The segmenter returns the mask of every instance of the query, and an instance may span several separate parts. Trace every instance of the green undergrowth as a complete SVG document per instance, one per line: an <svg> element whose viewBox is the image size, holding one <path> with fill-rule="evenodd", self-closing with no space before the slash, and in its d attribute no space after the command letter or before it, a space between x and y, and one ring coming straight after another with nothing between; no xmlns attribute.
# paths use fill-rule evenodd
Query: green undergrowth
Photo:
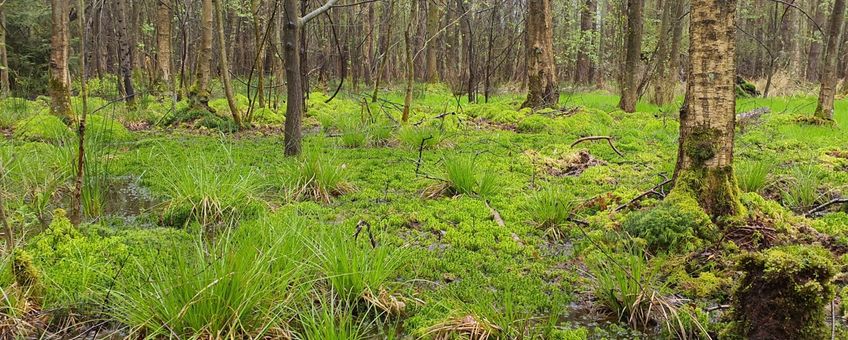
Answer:
<svg viewBox="0 0 848 340"><path fill-rule="evenodd" d="M735 175L742 189L740 217L728 226L716 226L692 198L660 188L632 204L628 202L673 174L678 145L676 109L640 103L635 114L616 110L617 98L604 92L563 94L557 110L519 110L521 94L494 96L489 103L471 104L452 95L445 85L416 85L409 123L399 122L403 91L381 91L378 103L362 103L371 96L343 92L333 100L318 91L309 95L302 157L283 157L281 135L248 131L231 135L227 104L216 97L217 114L191 112L182 101L172 112L169 101L139 101L139 116L118 107L97 114L108 124L128 126L144 119L164 126L136 132L110 130L109 164L99 173L107 178L132 175L160 204L130 219L91 216L79 227L72 227L52 211L64 206L72 173L70 148L46 138L13 138L0 145L0 160L7 171L1 187L15 227L28 236L23 244L42 276L44 305L87 316L107 315L136 336L187 337L404 338L470 338L481 335L468 329L484 329L499 338L661 338L715 336L727 325L726 311L710 307L728 305L739 277L730 254L761 251L805 236L829 245L848 245L848 220L836 205L820 218L805 218L797 215L844 192L848 119L845 100L838 102L835 126L798 125L795 118L811 113L810 98L739 99L739 112L768 105L773 111L738 132ZM284 120L269 109L253 113L258 125L279 126ZM585 136L609 136L620 155L604 140L572 143ZM603 318L582 312L584 307L607 313ZM109 286L115 289L104 307ZM0 276L3 290L10 279Z"/></svg>

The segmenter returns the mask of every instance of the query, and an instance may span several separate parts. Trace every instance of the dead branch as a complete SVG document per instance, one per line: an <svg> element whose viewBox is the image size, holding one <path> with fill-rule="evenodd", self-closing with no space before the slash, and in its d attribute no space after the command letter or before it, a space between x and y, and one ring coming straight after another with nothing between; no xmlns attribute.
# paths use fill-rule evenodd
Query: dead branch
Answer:
<svg viewBox="0 0 848 340"><path fill-rule="evenodd" d="M493 208L490 204L488 200L484 200L486 207L490 210L492 217L492 218L499 226L504 227L505 223L498 211Z"/></svg>
<svg viewBox="0 0 848 340"><path fill-rule="evenodd" d="M843 204L848 203L848 198L836 198L813 208L803 215L806 217L809 217L824 210L833 205L839 204Z"/></svg>
<svg viewBox="0 0 848 340"><path fill-rule="evenodd" d="M355 241L356 240L363 229L363 227L366 231L368 235L372 248L376 248L377 247L377 243L372 232L370 223L366 221L362 220L360 220L357 224L355 232L353 236Z"/></svg>
<svg viewBox="0 0 848 340"><path fill-rule="evenodd" d="M666 185L672 182L673 179L665 178L665 180L646 191L642 193L633 199L626 203L618 207L617 207L615 211L620 211L628 207L642 199L652 194L656 195L664 199L665 194L662 188Z"/></svg>
<svg viewBox="0 0 848 340"><path fill-rule="evenodd" d="M608 144L612 149L615 152L620 156L623 157L625 156L617 149L613 143L613 137L607 136L586 136L588 137L583 137L579 139L572 143L570 147L574 148L573 147L583 142L590 141L602 140L606 140Z"/></svg>

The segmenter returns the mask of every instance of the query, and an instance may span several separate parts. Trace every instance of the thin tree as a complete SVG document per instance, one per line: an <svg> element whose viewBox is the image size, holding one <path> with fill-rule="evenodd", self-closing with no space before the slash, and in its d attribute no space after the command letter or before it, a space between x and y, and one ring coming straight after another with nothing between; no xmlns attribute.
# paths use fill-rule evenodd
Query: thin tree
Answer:
<svg viewBox="0 0 848 340"><path fill-rule="evenodd" d="M591 84L593 80L595 71L595 67L591 56L589 50L594 46L593 42L595 33L595 17L597 10L597 4L596 0L585 0L580 9L580 48L578 53L574 80L577 83L585 85Z"/></svg>
<svg viewBox="0 0 848 340"><path fill-rule="evenodd" d="M304 91L302 85L302 67L300 57L300 46L298 40L300 36L300 31L306 23L328 10L335 4L338 0L329 0L322 6L302 16L298 16L297 0L283 0L285 14L284 35L287 90L287 107L284 133L285 145L284 150L286 155L290 156L299 155L301 151L302 128L301 123L304 107Z"/></svg>
<svg viewBox="0 0 848 340"><path fill-rule="evenodd" d="M643 0L627 0L627 33L625 57L624 69L621 70L622 74L621 95L619 107L626 112L635 112L638 98L638 89L639 79L637 77L641 53L642 37L643 8L644 4Z"/></svg>
<svg viewBox="0 0 848 340"><path fill-rule="evenodd" d="M1 0L0 3L0 98L4 98L10 96L10 85L9 68L6 43L6 28L5 5L5 0Z"/></svg>
<svg viewBox="0 0 848 340"><path fill-rule="evenodd" d="M211 78L211 72L213 36L213 22L214 6L212 0L202 0L201 9L201 42L198 56L197 75L196 83L189 91L189 99L192 107L213 111L208 105L210 98L210 91L209 86Z"/></svg>
<svg viewBox="0 0 848 340"><path fill-rule="evenodd" d="M735 116L735 79L736 65L734 56L736 51L735 26L736 0L693 0L691 6L689 79L686 103L681 111L679 149L675 175L675 192L684 195L691 195L708 214L714 218L736 214L740 211L739 192L732 167L733 159Z"/></svg>
<svg viewBox="0 0 848 340"><path fill-rule="evenodd" d="M69 1L65 0L51 0L51 17L52 21L51 26L52 33L51 38L51 50L49 66L50 70L48 88L48 92L51 98L50 113L69 120L73 120L70 99L70 77L68 67L69 41L69 16L70 12Z"/></svg>
<svg viewBox="0 0 848 340"><path fill-rule="evenodd" d="M234 96L231 78L229 71L230 69L226 46L226 39L224 29L224 19L223 15L224 11L223 0L215 0L215 10L217 18L217 32L219 43L220 74L223 85L225 95L231 114L238 129L243 128L242 124L241 115Z"/></svg>
<svg viewBox="0 0 848 340"><path fill-rule="evenodd" d="M119 0L113 3L117 8L118 20L117 18L120 53L120 70L122 78L122 82L125 94L125 100L128 108L132 109L135 104L135 91L133 83L133 55L132 30L135 30L127 13L127 7L130 6L127 0Z"/></svg>
<svg viewBox="0 0 848 340"><path fill-rule="evenodd" d="M815 117L822 120L829 121L833 121L834 101L836 92L837 78L837 64L839 52L839 40L845 16L846 0L835 0L832 13L829 22L827 39L824 53L826 53L821 64L820 75L821 85L818 103L815 113Z"/></svg>
<svg viewBox="0 0 848 340"><path fill-rule="evenodd" d="M414 63L414 58L415 58L413 49L411 31L418 17L418 1L411 1L410 6L410 17L406 28L404 31L405 47L406 69L406 86L404 103L402 113L402 122L404 123L408 122L412 101L414 85L415 68Z"/></svg>
<svg viewBox="0 0 848 340"><path fill-rule="evenodd" d="M79 14L80 48L80 56L79 60L80 68L80 96L82 104L82 111L80 115L78 126L78 141L75 183L73 195L73 204L71 218L72 222L76 225L80 224L83 218L83 206L82 195L84 183L85 167L85 143L88 106L87 69L85 54L87 50L86 42L85 17L85 11L84 0L79 0L78 4L80 9Z"/></svg>
<svg viewBox="0 0 848 340"><path fill-rule="evenodd" d="M679 59L679 51L683 25L680 22L685 10L685 6L683 1L673 0L665 0L660 32L659 46L657 50L656 77L653 83L654 87L653 95L650 103L660 106L666 105L672 102L674 98L675 89L679 81L677 75Z"/></svg>
<svg viewBox="0 0 848 340"><path fill-rule="evenodd" d="M554 58L553 43L553 31L552 16L550 0L529 0L525 22L526 24L527 46L526 50L528 81L528 96L521 108L536 108L553 107L557 105L559 100L559 89Z"/></svg>
<svg viewBox="0 0 848 340"><path fill-rule="evenodd" d="M156 15L156 48L157 46L156 56L158 71L157 82L160 93L166 94L169 98L174 96L171 92L172 81L171 78L171 61L172 57L171 44L172 16L171 5L168 0L157 0Z"/></svg>

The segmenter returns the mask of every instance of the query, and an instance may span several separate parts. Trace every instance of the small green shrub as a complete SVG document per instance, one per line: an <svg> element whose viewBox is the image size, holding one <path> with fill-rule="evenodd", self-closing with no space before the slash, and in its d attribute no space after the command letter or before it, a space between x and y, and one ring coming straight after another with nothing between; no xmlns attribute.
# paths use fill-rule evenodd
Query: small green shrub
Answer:
<svg viewBox="0 0 848 340"><path fill-rule="evenodd" d="M73 138L73 134L69 127L57 116L46 114L37 115L25 120L19 121L14 128L14 136L16 139L30 141L39 141L53 143L62 143L68 141Z"/></svg>
<svg viewBox="0 0 848 340"><path fill-rule="evenodd" d="M773 169L772 163L765 161L747 161L738 163L735 167L735 176L740 189L744 192L761 192L765 187L769 185L769 175Z"/></svg>
<svg viewBox="0 0 848 340"><path fill-rule="evenodd" d="M696 200L683 192L673 191L661 204L647 211L634 212L628 215L623 224L623 229L632 235L646 240L650 250L658 252L665 252L669 251L676 252L694 250L702 244L704 239L711 240L715 238L716 230L710 218L700 207Z"/></svg>
<svg viewBox="0 0 848 340"><path fill-rule="evenodd" d="M826 307L833 298L835 289L831 281L836 273L831 253L819 246L790 245L771 248L763 252L743 254L737 265L745 274L734 294L733 305L733 314L737 322L735 328L739 335L748 338L815 339L829 338L830 331L826 323Z"/></svg>

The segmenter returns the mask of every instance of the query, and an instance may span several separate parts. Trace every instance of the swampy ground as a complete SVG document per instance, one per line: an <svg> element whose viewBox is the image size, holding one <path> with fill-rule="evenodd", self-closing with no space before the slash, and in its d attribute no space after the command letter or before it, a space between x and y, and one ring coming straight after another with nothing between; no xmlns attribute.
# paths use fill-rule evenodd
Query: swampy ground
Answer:
<svg viewBox="0 0 848 340"><path fill-rule="evenodd" d="M342 95L327 103L325 93L310 94L303 156L289 159L282 154L282 114L270 108L255 111L253 129L232 133L228 117L199 112L146 97L132 111L94 97L90 107L103 107L90 121L84 201L86 220L75 227L67 219L76 143L72 128L46 113L46 100L6 99L2 104L0 124L6 136L0 146L5 208L20 244L14 254L5 256L0 285L4 290L2 333L9 336L58 335L86 337L363 339L450 338L554 339L720 337L733 327L732 296L741 275L737 257L789 244L804 244L825 249L838 273L848 261L848 215L839 203L805 217L812 208L845 194L848 174L848 100L837 101L835 125L809 125L798 118L810 115L817 100L812 96L739 99L738 113L768 108L760 117L740 119L737 131L735 169L746 211L735 228L720 228L688 209L663 209L660 202L670 187L659 185L672 175L677 153L677 103L663 108L640 103L636 114L616 110L617 97L606 92L564 93L559 110L519 110L521 94L500 94L486 103L470 104L439 86L419 86L409 124L397 124L402 93L387 93L381 101L365 105L358 96ZM842 282L837 278L833 303L826 301L827 321L836 320L836 333L845 335ZM609 136L612 141L594 140L571 144L586 136ZM210 104L227 113L224 100Z"/></svg>

